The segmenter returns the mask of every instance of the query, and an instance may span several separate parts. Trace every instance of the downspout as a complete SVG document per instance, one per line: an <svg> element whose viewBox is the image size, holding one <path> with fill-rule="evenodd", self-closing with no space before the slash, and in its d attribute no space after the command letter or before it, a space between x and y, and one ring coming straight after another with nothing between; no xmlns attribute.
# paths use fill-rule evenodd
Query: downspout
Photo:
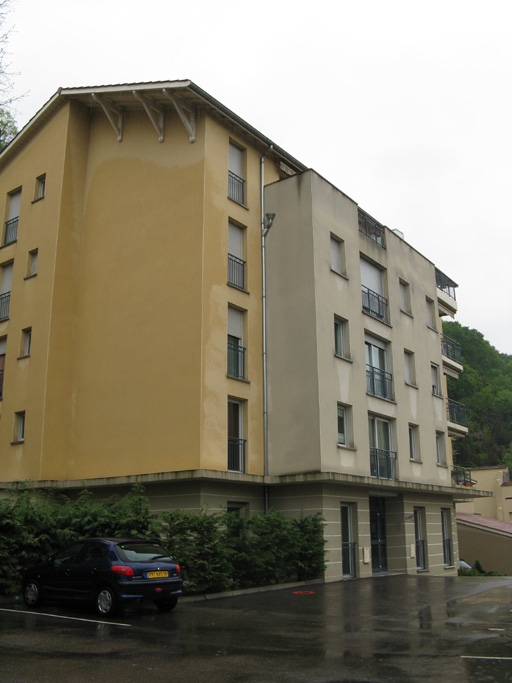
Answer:
<svg viewBox="0 0 512 683"><path fill-rule="evenodd" d="M274 145L270 145L266 152L260 157L260 191L261 235L262 267L262 352L263 374L263 427L264 449L264 477L267 478L269 469L268 464L269 451L268 438L268 399L267 376L267 332L266 289L266 237L270 226L267 226L265 212L264 183L264 165L266 156L272 151ZM264 483L264 514L268 513L268 486Z"/></svg>

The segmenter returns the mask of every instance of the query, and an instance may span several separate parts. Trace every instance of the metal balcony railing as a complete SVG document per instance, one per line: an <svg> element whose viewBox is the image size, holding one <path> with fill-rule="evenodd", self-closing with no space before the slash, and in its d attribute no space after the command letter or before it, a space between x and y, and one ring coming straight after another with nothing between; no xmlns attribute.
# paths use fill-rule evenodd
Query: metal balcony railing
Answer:
<svg viewBox="0 0 512 683"><path fill-rule="evenodd" d="M472 486L476 481L472 480L471 473L470 469L459 466L455 466L452 471L452 480L455 485Z"/></svg>
<svg viewBox="0 0 512 683"><path fill-rule="evenodd" d="M436 267L435 271L436 279L436 284L439 289L455 300L456 298L455 289L459 286L455 282L439 270Z"/></svg>
<svg viewBox="0 0 512 683"><path fill-rule="evenodd" d="M453 566L452 542L450 538L443 538L443 550L444 566L448 567L449 566Z"/></svg>
<svg viewBox="0 0 512 683"><path fill-rule="evenodd" d="M9 318L10 298L11 292L7 292L0 295L0 321Z"/></svg>
<svg viewBox="0 0 512 683"><path fill-rule="evenodd" d="M362 288L362 307L364 312L382 321L387 322L388 320L388 300L384 297L363 285Z"/></svg>
<svg viewBox="0 0 512 683"><path fill-rule="evenodd" d="M3 245L6 245L15 242L17 239L17 234L19 217L16 217L6 221L5 226Z"/></svg>
<svg viewBox="0 0 512 683"><path fill-rule="evenodd" d="M3 397L3 385L4 373L4 369L0 370L0 399L4 398Z"/></svg>
<svg viewBox="0 0 512 683"><path fill-rule="evenodd" d="M416 563L417 569L426 569L426 547L425 540L421 539L416 539Z"/></svg>
<svg viewBox="0 0 512 683"><path fill-rule="evenodd" d="M359 231L362 232L380 246L384 247L384 227L377 221L368 214L360 209L358 211L358 217Z"/></svg>
<svg viewBox="0 0 512 683"><path fill-rule="evenodd" d="M246 440L241 438L229 437L228 440L228 471L245 473L245 454Z"/></svg>
<svg viewBox="0 0 512 683"><path fill-rule="evenodd" d="M463 426L467 426L467 421L466 406L451 399L447 399L447 416L449 421L456 424Z"/></svg>
<svg viewBox="0 0 512 683"><path fill-rule="evenodd" d="M231 254L228 254L228 283L240 289L245 289L245 261Z"/></svg>
<svg viewBox="0 0 512 683"><path fill-rule="evenodd" d="M228 171L228 197L233 200L240 204L245 205L245 180L237 175L231 171Z"/></svg>
<svg viewBox="0 0 512 683"><path fill-rule="evenodd" d="M356 577L356 543L351 541L350 542L342 542L342 570L343 576Z"/></svg>
<svg viewBox="0 0 512 683"><path fill-rule="evenodd" d="M245 347L233 342L228 341L228 375L234 378L241 379L245 379Z"/></svg>
<svg viewBox="0 0 512 683"><path fill-rule="evenodd" d="M392 398L392 375L375 367L367 365L366 367L367 385L367 392L370 394L391 400Z"/></svg>
<svg viewBox="0 0 512 683"><path fill-rule="evenodd" d="M397 480L396 463L396 452L375 448L370 448L370 468L371 476L382 479Z"/></svg>
<svg viewBox="0 0 512 683"><path fill-rule="evenodd" d="M459 343L443 335L441 339L442 354L448 358L462 365L462 352L461 347Z"/></svg>

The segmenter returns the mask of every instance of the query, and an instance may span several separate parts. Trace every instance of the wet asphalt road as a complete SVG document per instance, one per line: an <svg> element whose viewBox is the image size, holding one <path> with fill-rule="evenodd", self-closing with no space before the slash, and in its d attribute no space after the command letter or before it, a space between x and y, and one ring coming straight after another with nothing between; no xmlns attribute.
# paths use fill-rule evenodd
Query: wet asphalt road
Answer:
<svg viewBox="0 0 512 683"><path fill-rule="evenodd" d="M182 601L172 613L161 614L150 604L128 608L116 620L98 622L90 609L48 604L38 612L27 612L20 602L4 601L0 603L0 683L57 681L125 683L210 682L406 683L432 681L439 683L501 683L512 681L512 578L451 578L384 576L365 580L294 587L206 601Z"/></svg>

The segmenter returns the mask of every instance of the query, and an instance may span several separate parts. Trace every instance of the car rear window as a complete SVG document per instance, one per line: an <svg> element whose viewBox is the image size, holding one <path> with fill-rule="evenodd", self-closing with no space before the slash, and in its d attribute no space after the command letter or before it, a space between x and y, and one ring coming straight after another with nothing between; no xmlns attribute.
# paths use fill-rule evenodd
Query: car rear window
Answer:
<svg viewBox="0 0 512 683"><path fill-rule="evenodd" d="M144 562L151 561L155 559L172 559L169 553L163 547L156 544L148 543L131 543L127 542L116 545L119 553L119 554L124 561L131 562Z"/></svg>

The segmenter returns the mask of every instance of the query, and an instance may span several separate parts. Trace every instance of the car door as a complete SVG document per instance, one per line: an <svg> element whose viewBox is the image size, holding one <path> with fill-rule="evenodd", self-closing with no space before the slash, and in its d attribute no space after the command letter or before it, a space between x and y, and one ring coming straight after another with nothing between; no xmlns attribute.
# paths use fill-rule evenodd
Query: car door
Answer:
<svg viewBox="0 0 512 683"><path fill-rule="evenodd" d="M72 544L60 551L51 559L49 569L43 580L45 590L49 596L60 597L65 597L72 594L74 589L73 584L74 579L72 570L73 566L77 563L86 545L86 541L80 541Z"/></svg>
<svg viewBox="0 0 512 683"><path fill-rule="evenodd" d="M73 589L77 598L87 598L91 596L94 588L98 582L108 569L110 565L107 558L109 547L107 543L97 540L92 540L87 542L85 547L78 557L76 562L69 567L69 582Z"/></svg>

